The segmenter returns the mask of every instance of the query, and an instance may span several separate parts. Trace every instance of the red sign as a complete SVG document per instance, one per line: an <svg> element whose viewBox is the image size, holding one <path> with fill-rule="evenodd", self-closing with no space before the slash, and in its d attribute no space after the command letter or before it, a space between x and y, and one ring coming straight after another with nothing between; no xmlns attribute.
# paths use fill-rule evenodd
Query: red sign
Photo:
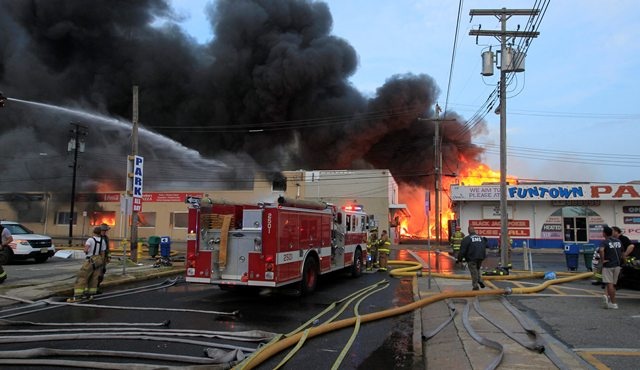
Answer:
<svg viewBox="0 0 640 370"><path fill-rule="evenodd" d="M498 237L500 234L500 229L494 229L476 228L476 232L478 235L490 237ZM518 238L525 237L529 237L530 233L529 229L508 229L508 235L512 237Z"/></svg>
<svg viewBox="0 0 640 370"><path fill-rule="evenodd" d="M489 237L499 237L501 229L500 231L501 224L500 220L486 219L488 220L469 220L469 225L474 227L478 235ZM508 235L517 238L525 238L530 237L530 220L508 220Z"/></svg>
<svg viewBox="0 0 640 370"><path fill-rule="evenodd" d="M204 194L200 193L196 194L192 193L170 192L148 192L143 194L143 198L145 202L178 202L185 203L187 196L192 196L200 198L204 198Z"/></svg>
<svg viewBox="0 0 640 370"><path fill-rule="evenodd" d="M139 197L134 197L133 200L133 205L132 207L134 212L141 212L142 210L142 203L143 199Z"/></svg>
<svg viewBox="0 0 640 370"><path fill-rule="evenodd" d="M475 227L498 228L500 228L501 224L500 220L495 220L491 219L489 220L469 220L469 225ZM529 220L508 220L508 228L529 228Z"/></svg>

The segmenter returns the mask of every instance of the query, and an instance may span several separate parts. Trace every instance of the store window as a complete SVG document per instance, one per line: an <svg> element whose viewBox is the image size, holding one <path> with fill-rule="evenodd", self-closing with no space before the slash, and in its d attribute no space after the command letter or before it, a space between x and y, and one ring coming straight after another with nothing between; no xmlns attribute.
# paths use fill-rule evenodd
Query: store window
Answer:
<svg viewBox="0 0 640 370"><path fill-rule="evenodd" d="M272 191L276 192L279 191L286 191L287 187L287 178L283 176L278 176L277 178L272 181Z"/></svg>
<svg viewBox="0 0 640 370"><path fill-rule="evenodd" d="M56 217L56 225L69 225L70 216L70 212L57 212ZM73 212L73 224L76 225L78 220L77 217L77 212Z"/></svg>
<svg viewBox="0 0 640 370"><path fill-rule="evenodd" d="M91 226L98 226L105 223L111 227L115 226L116 216L116 211L94 211L91 216L90 223Z"/></svg>
<svg viewBox="0 0 640 370"><path fill-rule="evenodd" d="M585 243L589 241L588 234L587 209L583 207L564 207L562 211L563 221L563 234L564 242Z"/></svg>
<svg viewBox="0 0 640 370"><path fill-rule="evenodd" d="M156 212L139 212L138 215L138 227L155 227L156 225Z"/></svg>
<svg viewBox="0 0 640 370"><path fill-rule="evenodd" d="M184 212L172 212L171 215L171 223L174 229L175 228L187 228L188 226L188 213Z"/></svg>

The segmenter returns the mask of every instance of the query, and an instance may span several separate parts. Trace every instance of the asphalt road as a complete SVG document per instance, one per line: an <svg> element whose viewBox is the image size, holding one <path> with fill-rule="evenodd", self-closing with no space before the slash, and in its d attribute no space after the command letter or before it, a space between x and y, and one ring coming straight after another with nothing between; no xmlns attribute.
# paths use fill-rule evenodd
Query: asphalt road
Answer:
<svg viewBox="0 0 640 370"><path fill-rule="evenodd" d="M142 330L141 334L147 334L141 324L170 322L168 329L231 332L255 330L284 334L295 330L335 302L342 300L358 291L386 281L387 283L378 286L380 290L337 307L318 319L318 324L353 317L356 304L358 314L366 314L409 303L413 300L411 280L392 279L382 273L369 273L355 279L340 273L323 277L315 294L301 298L291 290L267 296L256 291L224 291L212 286L182 283L147 291L109 298L105 298L112 290L90 302L99 307L82 307L64 306L12 317L11 320L54 323L127 323L131 328L115 325L117 331L111 337L101 340L88 338L54 340L49 337L40 340L32 335L61 334L70 327L55 328L50 332L46 332L47 327L37 327L34 332L14 332L35 328L24 325L3 327L1 339L20 337L2 345L4 351L26 349L37 347L72 349L127 351L182 355L202 357L206 345L201 343L193 345L162 340L132 339L116 333L134 330ZM415 358L412 347L413 315L407 314L361 325L347 357L342 358L341 369L375 368L396 369L422 369L421 358ZM347 344L353 332L352 328L335 331L315 338L309 338L295 356L288 361L283 369L300 369L313 362L315 368L331 368ZM53 259L43 264L24 262L8 266L12 278L36 279L71 278L79 266L77 261ZM270 358L257 368L272 369L288 354L287 350ZM255 348L256 343L238 343L223 339L224 344L235 345L244 348ZM93 335L104 334L107 329L88 328ZM125 360L107 356L104 360L117 364ZM239 313L232 315L198 312L193 310ZM147 309L137 310L108 308L113 307L141 307ZM86 361L86 358L65 355L65 359ZM136 284L145 286L163 281L147 281ZM177 365L169 361L152 361L156 364ZM201 341L212 340L204 338L192 338ZM62 302L64 297L53 298ZM42 364L34 368L47 368ZM167 310L156 310L151 308L163 308ZM116 289L131 288L122 286Z"/></svg>
<svg viewBox="0 0 640 370"><path fill-rule="evenodd" d="M406 304L412 300L410 281L387 277L384 273L373 273L354 279L339 275L323 278L316 293L308 297L298 297L292 294L261 295L254 292L226 292L210 286L180 283L173 286L106 299L96 299L93 303L104 306L147 307L143 311L107 308L62 307L14 317L10 319L43 322L128 323L160 323L170 320L169 329L220 331L262 330L277 333L289 333L333 303L386 278L389 286L363 299L358 308L360 315ZM553 336L598 368L633 369L640 367L640 356L637 335L640 330L640 291L623 289L618 292L620 310L606 310L602 308L600 287L585 280L555 286L537 294L507 297L510 301ZM414 356L411 340L413 321L411 314L363 324L349 352L342 362L341 369L424 369L424 364ZM193 345L166 341L138 340L117 337L104 340L84 339L19 343L15 341L1 345L2 350L42 347L107 349L187 355L201 357L206 344ZM330 368L348 342L353 330L349 328L309 339L284 367L294 369L308 367L311 362L314 368ZM80 262L53 258L46 263L20 262L5 267L12 279L23 279L25 284L50 279L73 279ZM567 271L565 255L539 253L532 256L534 270L539 271ZM286 350L269 359L257 368L270 369L276 366L290 350ZM495 282L498 287L535 285L542 281ZM497 252L491 252L484 266L491 269L497 262ZM196 310L226 312L238 311L239 315L224 315L179 310ZM1 339L14 334L7 331L34 327L2 327ZM354 302L334 319L353 316ZM514 269L522 269L522 255L513 253ZM223 343L253 348L255 343L237 343L232 340ZM319 319L320 324L334 314L335 310ZM578 272L586 271L582 256ZM155 311L152 307L165 308L177 311ZM217 339L194 338L198 340L221 342ZM164 280L138 283L145 286ZM124 360L109 357L109 361L116 363ZM37 334L44 334L43 328L37 327ZM402 248L422 248L419 244ZM176 363L160 361L163 365ZM110 268L121 268L112 264ZM34 333L20 333L24 336ZM400 251L399 255L409 255Z"/></svg>

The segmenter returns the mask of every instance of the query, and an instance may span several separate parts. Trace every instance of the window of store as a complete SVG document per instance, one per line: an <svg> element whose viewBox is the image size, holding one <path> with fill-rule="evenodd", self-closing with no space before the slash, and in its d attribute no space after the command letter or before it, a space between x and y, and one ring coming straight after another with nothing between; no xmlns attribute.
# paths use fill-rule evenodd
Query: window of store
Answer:
<svg viewBox="0 0 640 370"><path fill-rule="evenodd" d="M56 215L56 225L69 225L70 213L71 212L63 212L59 211ZM73 212L73 224L76 225L78 220L77 217L77 212Z"/></svg>
<svg viewBox="0 0 640 370"><path fill-rule="evenodd" d="M587 208L582 207L564 207L562 211L563 219L563 234L564 242L585 243L589 241L588 236Z"/></svg>
<svg viewBox="0 0 640 370"><path fill-rule="evenodd" d="M287 178L282 176L278 176L278 178L274 179L272 182L272 191L276 192L277 191L286 191L287 187Z"/></svg>
<svg viewBox="0 0 640 370"><path fill-rule="evenodd" d="M111 227L115 226L116 216L116 211L94 211L91 216L90 223L91 226L98 226L105 223Z"/></svg>
<svg viewBox="0 0 640 370"><path fill-rule="evenodd" d="M171 215L171 224L173 228L185 228L185 230L188 226L188 213L184 212L172 212Z"/></svg>
<svg viewBox="0 0 640 370"><path fill-rule="evenodd" d="M156 212L139 212L138 215L138 227L155 227L156 225Z"/></svg>

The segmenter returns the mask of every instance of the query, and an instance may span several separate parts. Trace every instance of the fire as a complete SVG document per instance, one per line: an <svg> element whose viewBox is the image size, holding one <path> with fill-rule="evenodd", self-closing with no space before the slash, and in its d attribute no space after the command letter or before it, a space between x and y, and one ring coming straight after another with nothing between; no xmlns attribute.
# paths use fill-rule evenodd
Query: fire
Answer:
<svg viewBox="0 0 640 370"><path fill-rule="evenodd" d="M435 238L436 234L436 229L435 222L436 218L435 199L435 192L431 189L429 204L430 202L429 219L425 214L425 189L407 186L400 187L400 202L406 204L411 214L411 218L404 218L399 220L400 232L401 237L406 238ZM475 166L469 165L465 168L461 170L457 177L442 177L442 191L440 195L440 217L441 223L440 232L440 239L445 242L448 240L449 228L449 221L453 220L457 217L451 208L452 205L449 196L449 190L451 185L459 183L465 185L480 185L484 183L500 183L500 173L483 164L476 164ZM517 179L512 176L507 176L507 182L513 182Z"/></svg>

